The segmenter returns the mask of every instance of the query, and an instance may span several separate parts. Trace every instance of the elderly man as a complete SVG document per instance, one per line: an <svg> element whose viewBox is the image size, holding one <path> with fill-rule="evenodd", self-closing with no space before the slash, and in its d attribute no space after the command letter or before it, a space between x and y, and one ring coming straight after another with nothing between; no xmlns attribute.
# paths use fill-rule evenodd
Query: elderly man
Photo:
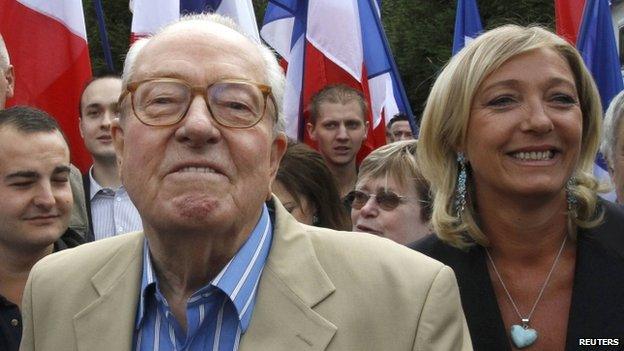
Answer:
<svg viewBox="0 0 624 351"><path fill-rule="evenodd" d="M124 71L124 91L120 98L120 119L112 124L112 135L119 157L122 180L143 219L144 231L118 236L50 257L36 265L30 276L24 300L26 322L22 350L278 350L462 350L471 348L453 271L443 265L389 241L364 234L344 233L304 226L291 217L269 190L287 144L278 111L283 93L283 75L271 51L242 35L232 22L216 15L205 15L185 18L131 47Z"/></svg>
<svg viewBox="0 0 624 351"><path fill-rule="evenodd" d="M72 195L69 183L69 149L56 121L43 112L32 108L14 107L0 112L0 263L0 345L0 350L7 351L17 350L20 342L22 327L19 307L21 303L22 295L30 269L38 260L54 251L76 246L82 242L82 238L76 233L68 228L72 203Z"/></svg>
<svg viewBox="0 0 624 351"><path fill-rule="evenodd" d="M86 238L90 241L97 240L129 232L142 230L141 218L125 189L122 185L117 165L117 159L110 132L111 122L118 114L118 100L121 93L122 85L121 78L114 76L104 76L93 79L83 90L80 101L80 119L79 128L86 147L93 158L94 162L91 168L83 177L84 191L87 197L86 202L90 228L90 235Z"/></svg>
<svg viewBox="0 0 624 351"><path fill-rule="evenodd" d="M13 67L10 63L8 52L2 36L0 34L0 110L5 109L6 100L13 96L14 82L14 76Z"/></svg>
<svg viewBox="0 0 624 351"><path fill-rule="evenodd" d="M614 185L618 203L624 204L624 123L622 123L624 115L624 92L621 92L613 98L605 115L603 123L603 139L601 145L601 151L607 162L609 174Z"/></svg>

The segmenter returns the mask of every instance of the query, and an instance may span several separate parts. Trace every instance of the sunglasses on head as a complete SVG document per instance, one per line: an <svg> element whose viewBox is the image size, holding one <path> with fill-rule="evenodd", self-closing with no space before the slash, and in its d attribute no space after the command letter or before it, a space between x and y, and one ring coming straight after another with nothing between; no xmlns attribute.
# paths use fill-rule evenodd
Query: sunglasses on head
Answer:
<svg viewBox="0 0 624 351"><path fill-rule="evenodd" d="M349 193L346 198L351 207L359 211L368 201L372 197L380 208L386 211L392 211L402 203L405 201L406 197L397 195L396 193L389 191L380 190L375 194L369 194L359 190L354 190Z"/></svg>

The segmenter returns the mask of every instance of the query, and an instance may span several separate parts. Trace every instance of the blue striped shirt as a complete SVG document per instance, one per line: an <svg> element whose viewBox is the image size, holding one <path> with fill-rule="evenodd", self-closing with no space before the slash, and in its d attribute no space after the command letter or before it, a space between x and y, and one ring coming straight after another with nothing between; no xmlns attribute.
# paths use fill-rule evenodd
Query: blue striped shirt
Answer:
<svg viewBox="0 0 624 351"><path fill-rule="evenodd" d="M197 291L188 299L186 308L187 326L186 334L173 315L165 298L160 291L159 284L152 266L150 255L146 239L144 246L142 283L134 336L135 350L147 351L190 350L202 350L225 351L238 350L241 335L245 333L249 325L254 307L257 286L269 252L272 238L272 224L267 208L264 204L261 217L247 240L236 254L211 282Z"/></svg>
<svg viewBox="0 0 624 351"><path fill-rule="evenodd" d="M124 187L122 186L115 190L110 188L103 188L93 177L93 166L88 173L90 184L90 192L89 197L94 240L98 240L125 233L142 230L142 221L137 209L136 209Z"/></svg>

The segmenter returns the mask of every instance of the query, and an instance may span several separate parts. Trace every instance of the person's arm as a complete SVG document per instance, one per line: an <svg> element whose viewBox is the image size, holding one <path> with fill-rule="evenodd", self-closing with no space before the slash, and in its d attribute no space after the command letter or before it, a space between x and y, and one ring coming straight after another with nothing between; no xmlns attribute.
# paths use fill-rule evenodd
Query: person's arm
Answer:
<svg viewBox="0 0 624 351"><path fill-rule="evenodd" d="M420 318L417 329L413 351L420 351L429 350L434 351L440 351L473 350L470 336L461 304L458 287L455 276L451 268L444 266L438 273L433 282L427 295Z"/></svg>
<svg viewBox="0 0 624 351"><path fill-rule="evenodd" d="M22 337L19 350L22 351L34 351L35 347L34 330L32 300L32 284L33 272L32 269L30 274L25 287L23 294L21 307L22 323Z"/></svg>

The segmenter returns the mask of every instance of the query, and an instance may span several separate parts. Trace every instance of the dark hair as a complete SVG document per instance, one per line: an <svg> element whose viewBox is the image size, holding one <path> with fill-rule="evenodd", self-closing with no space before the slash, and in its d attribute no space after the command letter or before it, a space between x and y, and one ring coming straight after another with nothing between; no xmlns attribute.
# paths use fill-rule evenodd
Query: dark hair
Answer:
<svg viewBox="0 0 624 351"><path fill-rule="evenodd" d="M338 84L334 85L327 85L313 96L310 103L310 123L314 125L317 122L320 105L327 102L332 103L347 104L353 101L357 102L361 108L363 121L367 121L368 106L366 99L362 92L343 84Z"/></svg>
<svg viewBox="0 0 624 351"><path fill-rule="evenodd" d="M388 123L386 129L389 130L394 123L400 121L409 121L407 114L400 112L392 117Z"/></svg>
<svg viewBox="0 0 624 351"><path fill-rule="evenodd" d="M7 126L13 127L20 132L28 134L40 132L48 132L59 131L65 140L67 140L62 130L56 120L47 113L41 110L32 107L22 106L16 106L0 111L0 128Z"/></svg>
<svg viewBox="0 0 624 351"><path fill-rule="evenodd" d="M78 108L79 116L82 117L82 100L84 93L89 86L93 83L100 80L105 79L117 79L121 80L122 79L119 75L113 74L106 74L98 76L93 76L90 80L85 83L83 88L81 92L79 100L78 99L79 104Z"/></svg>
<svg viewBox="0 0 624 351"><path fill-rule="evenodd" d="M288 147L278 169L276 180L280 182L299 205L299 199L304 196L315 209L318 219L317 226L340 230L351 230L346 210L341 201L337 186L331 173L325 164L321 155L310 147L304 144L289 143Z"/></svg>

